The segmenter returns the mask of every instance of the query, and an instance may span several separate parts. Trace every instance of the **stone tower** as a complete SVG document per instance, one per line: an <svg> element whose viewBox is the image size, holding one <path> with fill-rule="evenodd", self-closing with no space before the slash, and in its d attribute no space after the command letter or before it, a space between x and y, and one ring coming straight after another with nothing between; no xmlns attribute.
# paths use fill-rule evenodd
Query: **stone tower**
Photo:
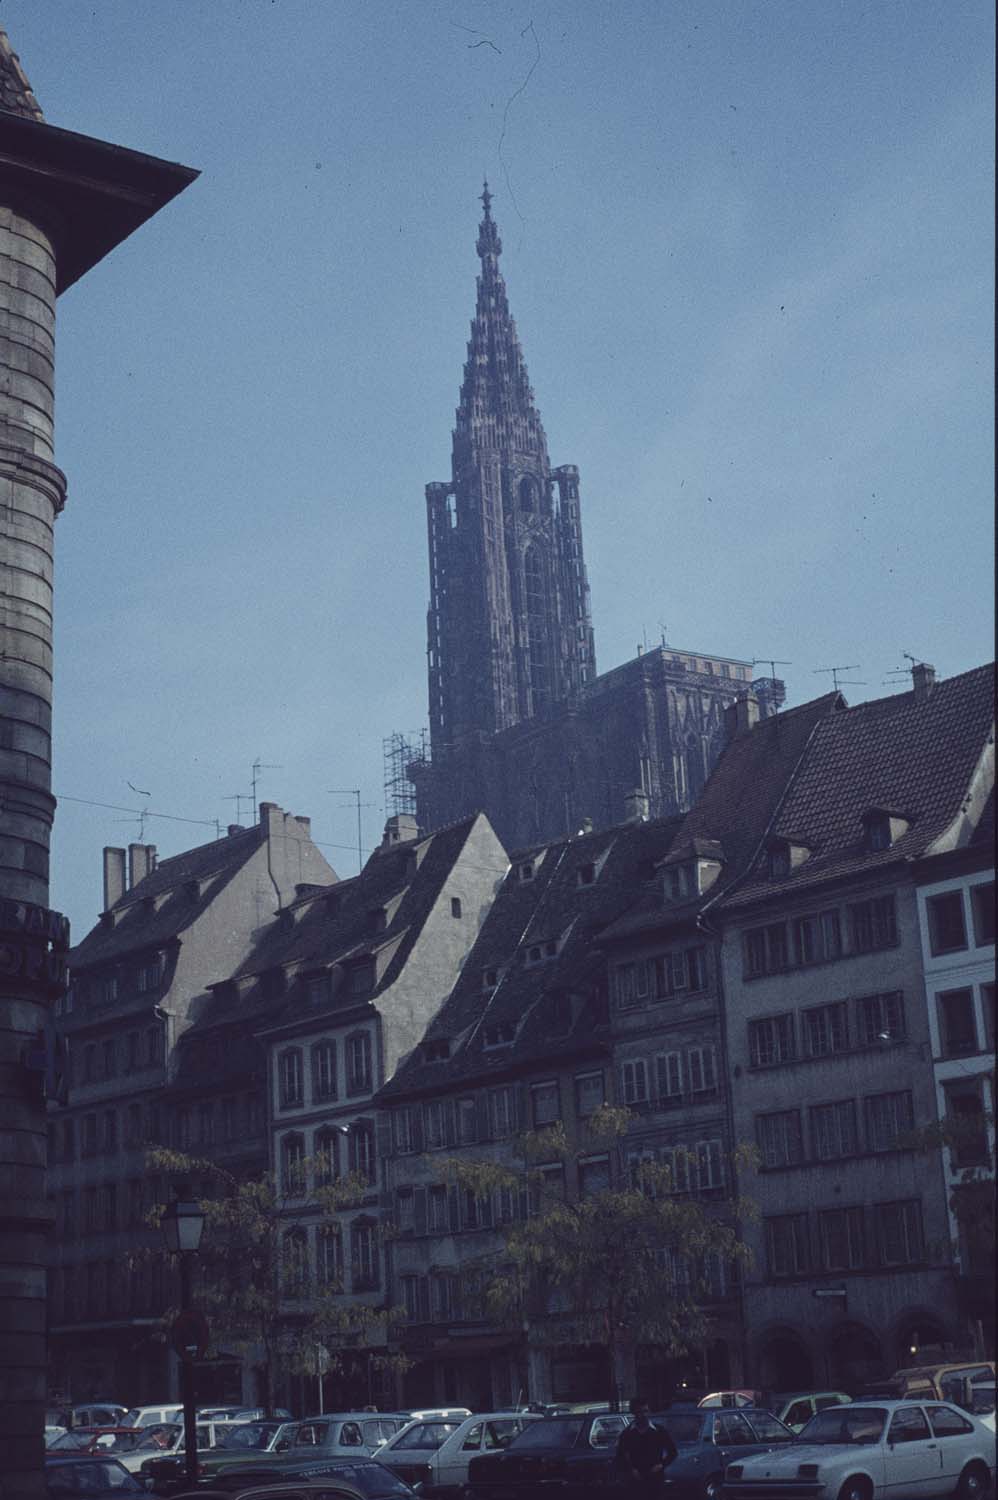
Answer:
<svg viewBox="0 0 998 1500"><path fill-rule="evenodd" d="M427 622L431 753L438 766L468 743L569 703L595 674L595 656L582 544L578 471L573 465L552 468L499 265L501 243L486 182L477 246L481 270L453 440L451 480L427 485L431 596Z"/></svg>
<svg viewBox="0 0 998 1500"><path fill-rule="evenodd" d="M46 1390L45 1293L46 1238L52 1223L46 1195L46 1085L52 1078L49 1007L62 987L69 924L49 909L49 840L55 805L50 776L54 522L65 501L66 479L53 460L55 299L197 175L184 168L47 125L17 57L0 30L0 1117L0 1395L0 1471L9 1500L44 1496L42 1428Z"/></svg>

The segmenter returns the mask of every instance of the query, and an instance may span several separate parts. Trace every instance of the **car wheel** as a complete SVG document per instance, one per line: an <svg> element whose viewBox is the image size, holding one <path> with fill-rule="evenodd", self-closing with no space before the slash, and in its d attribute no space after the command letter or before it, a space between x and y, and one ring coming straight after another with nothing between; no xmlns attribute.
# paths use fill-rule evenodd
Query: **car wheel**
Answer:
<svg viewBox="0 0 998 1500"><path fill-rule="evenodd" d="M855 1476L846 1480L838 1492L838 1500L871 1500L873 1491L869 1480L861 1476Z"/></svg>
<svg viewBox="0 0 998 1500"><path fill-rule="evenodd" d="M702 1490L703 1500L722 1500L723 1474L718 1473L711 1475L705 1479Z"/></svg>
<svg viewBox="0 0 998 1500"><path fill-rule="evenodd" d="M961 1474L957 1493L961 1500L979 1500L990 1493L990 1477L983 1465L971 1464Z"/></svg>

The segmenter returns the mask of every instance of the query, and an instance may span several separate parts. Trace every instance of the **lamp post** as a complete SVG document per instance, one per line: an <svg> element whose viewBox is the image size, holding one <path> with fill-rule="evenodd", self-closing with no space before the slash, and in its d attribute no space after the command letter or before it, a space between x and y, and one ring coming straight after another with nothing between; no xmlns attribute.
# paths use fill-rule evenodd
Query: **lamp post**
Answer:
<svg viewBox="0 0 998 1500"><path fill-rule="evenodd" d="M179 1259L181 1290L181 1311L174 1325L174 1345L180 1357L183 1410L186 1478L189 1487L194 1487L198 1480L198 1467L194 1372L194 1360L199 1351L204 1321L192 1308L191 1281L191 1257L198 1252L204 1225L204 1215L197 1201L178 1197L167 1206L162 1216L161 1224L167 1249Z"/></svg>

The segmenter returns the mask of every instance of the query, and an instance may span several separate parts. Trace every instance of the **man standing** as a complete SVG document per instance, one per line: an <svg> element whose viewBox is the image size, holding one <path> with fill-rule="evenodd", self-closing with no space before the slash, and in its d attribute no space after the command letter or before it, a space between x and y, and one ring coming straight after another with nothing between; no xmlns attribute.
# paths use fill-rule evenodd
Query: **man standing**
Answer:
<svg viewBox="0 0 998 1500"><path fill-rule="evenodd" d="M633 1494L643 1500L651 1500L662 1493L665 1468L677 1457L677 1450L669 1432L650 1424L648 1402L636 1397L630 1403L630 1410L634 1418L633 1424L625 1429L618 1440L617 1461L620 1471L631 1484Z"/></svg>

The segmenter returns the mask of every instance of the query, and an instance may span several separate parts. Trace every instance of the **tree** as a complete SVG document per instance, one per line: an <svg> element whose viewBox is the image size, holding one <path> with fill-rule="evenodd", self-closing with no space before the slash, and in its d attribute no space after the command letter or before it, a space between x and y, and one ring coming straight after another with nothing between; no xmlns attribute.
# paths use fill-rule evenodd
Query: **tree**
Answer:
<svg viewBox="0 0 998 1500"><path fill-rule="evenodd" d="M208 1319L213 1344L234 1347L259 1360L262 1406L271 1411L277 1372L322 1373L343 1371L351 1353L390 1312L384 1305L344 1297L344 1252L340 1210L359 1207L371 1188L358 1174L332 1178L328 1157L299 1158L280 1176L268 1171L254 1178L237 1177L219 1164L165 1148L155 1148L146 1153L148 1169L191 1181L198 1179L210 1189L200 1201L205 1217L204 1239L198 1256L199 1302ZM308 1227L316 1228L322 1252L320 1266L310 1264ZM150 1214L150 1224L157 1225L165 1205L157 1205ZM398 1365L398 1356L379 1356L377 1365Z"/></svg>
<svg viewBox="0 0 998 1500"><path fill-rule="evenodd" d="M614 1400L631 1378L638 1345L656 1346L671 1358L701 1346L709 1331L709 1315L702 1306L717 1259L731 1266L748 1258L734 1221L752 1211L748 1204L727 1200L718 1208L679 1190L704 1167L696 1151L677 1150L669 1162L649 1159L634 1164L627 1179L569 1199L551 1183L550 1163L564 1162L574 1150L560 1124L527 1134L517 1142L518 1167L483 1159L450 1158L441 1167L444 1177L481 1200L498 1192L518 1193L526 1212L502 1225L503 1252L490 1258L489 1311L494 1317L528 1328L534 1342L604 1345L608 1351ZM631 1118L628 1110L604 1106L590 1122L588 1147L608 1149L623 1138ZM751 1161L751 1152L741 1152L738 1160Z"/></svg>

